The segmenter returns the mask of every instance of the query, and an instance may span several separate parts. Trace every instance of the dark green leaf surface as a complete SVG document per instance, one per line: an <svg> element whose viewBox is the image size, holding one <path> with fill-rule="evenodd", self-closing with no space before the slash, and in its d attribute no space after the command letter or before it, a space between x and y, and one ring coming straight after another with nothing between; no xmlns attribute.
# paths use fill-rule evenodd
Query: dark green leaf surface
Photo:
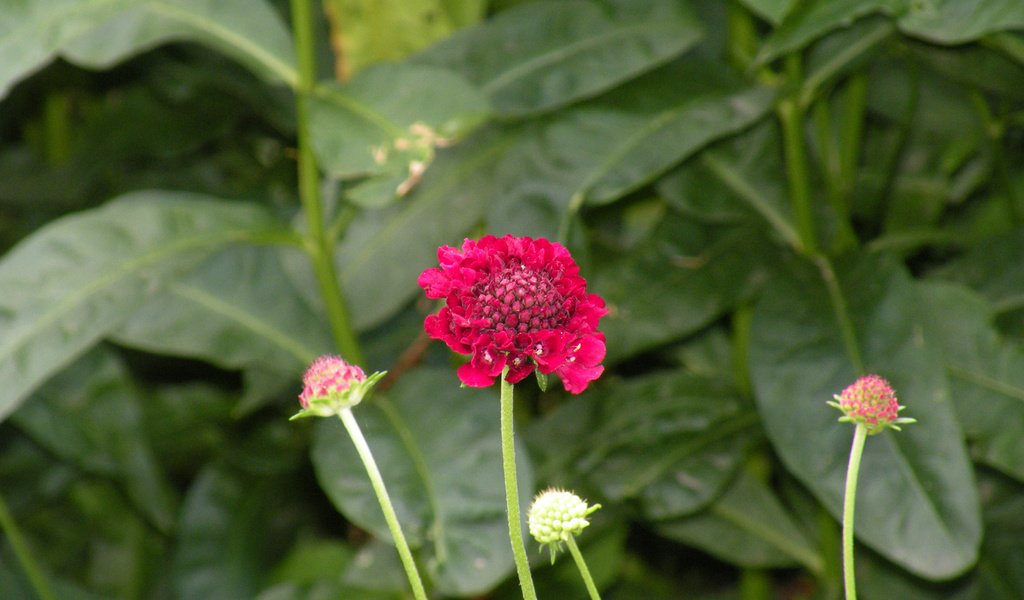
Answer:
<svg viewBox="0 0 1024 600"><path fill-rule="evenodd" d="M407 373L387 394L379 394L353 411L375 456L407 539L424 554L424 563L439 591L449 594L469 594L488 589L509 574L512 568L502 480L497 389L459 389L456 375L448 370L420 370ZM332 419L318 424L312 455L319 483L344 515L384 540L391 538L361 462L341 423ZM519 481L524 512L532 496L533 482L524 451L520 449Z"/></svg>
<svg viewBox="0 0 1024 600"><path fill-rule="evenodd" d="M1024 27L1024 4L1016 0L929 0L925 2L909 2L909 11L900 21L900 28L907 33L931 42L946 44L959 44L973 41L988 33Z"/></svg>
<svg viewBox="0 0 1024 600"><path fill-rule="evenodd" d="M921 283L919 287L920 307L927 336L940 350L943 363L948 373L952 400L965 434L973 444L978 459L1020 480L1024 480L1024 408L1024 350L1017 344L1002 340L991 324L992 311L985 301L970 291L955 285L944 283Z"/></svg>
<svg viewBox="0 0 1024 600"><path fill-rule="evenodd" d="M768 435L785 464L835 516L840 516L852 426L835 422L839 414L824 403L856 379L860 359L866 372L877 372L891 381L909 415L920 421L901 432L890 432L868 439L862 464L857 504L857 537L893 561L922 576L939 580L961 573L975 563L981 530L977 493L968 482L972 476L937 349L925 344L925 331L914 286L904 270L889 259L862 259L837 270L838 295L831 299L821 273L803 266L773 281L756 307L751 334L750 364L757 401ZM836 320L838 314L848 315L856 340L845 340Z"/></svg>
<svg viewBox="0 0 1024 600"><path fill-rule="evenodd" d="M1003 312L1024 306L1024 261L1019 260L1024 254L1024 229L1018 229L1010 233L985 239L969 251L931 272L933 278L962 284L978 292L991 303L993 310Z"/></svg>
<svg viewBox="0 0 1024 600"><path fill-rule="evenodd" d="M163 283L191 268L206 255L229 244L241 241L274 225L268 214L256 206L221 202L201 196L166 192L142 192L121 198L102 207L58 220L35 233L6 255L0 265L0 324L0 419L16 408L29 392L126 319L132 310L161 292Z"/></svg>
<svg viewBox="0 0 1024 600"><path fill-rule="evenodd" d="M33 0L29 2L6 3L0 14L0 55L5 57L0 64L0 97L4 96L13 84L59 55L83 66L102 68L155 45L172 40L195 41L212 47L239 60L269 80L294 84L297 79L290 36L273 9L261 0Z"/></svg>
<svg viewBox="0 0 1024 600"><path fill-rule="evenodd" d="M801 564L812 572L820 573L824 567L823 558L768 486L742 470L727 488L723 495L698 514L659 523L656 530L662 535L701 548L730 563L749 567L774 568Z"/></svg>
<svg viewBox="0 0 1024 600"><path fill-rule="evenodd" d="M663 63L694 45L701 35L700 27L693 15L680 4L662 0L640 3L618 0L602 4L573 0L529 3L503 13L479 26L459 32L418 56L415 60L447 67L461 72L490 98L496 111L510 116L549 110L606 91L621 82Z"/></svg>

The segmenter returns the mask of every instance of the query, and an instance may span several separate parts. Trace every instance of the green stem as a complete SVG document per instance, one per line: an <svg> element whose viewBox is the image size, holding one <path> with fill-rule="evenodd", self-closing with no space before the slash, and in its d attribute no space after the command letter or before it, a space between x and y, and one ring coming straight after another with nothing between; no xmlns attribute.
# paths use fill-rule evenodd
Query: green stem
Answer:
<svg viewBox="0 0 1024 600"><path fill-rule="evenodd" d="M796 226L801 241L802 249L807 255L817 253L817 244L813 214L809 173L803 136L804 116L804 107L800 104L797 92L779 102L777 110L782 129L787 178ZM791 54L786 59L788 75L795 90L799 88L800 72L799 55Z"/></svg>
<svg viewBox="0 0 1024 600"><path fill-rule="evenodd" d="M506 368L500 377L500 397L501 411L500 426L504 479L510 540L517 572L524 600L536 600L536 594L527 557L522 533L516 469L513 424L513 412L514 386L505 379L508 369Z"/></svg>
<svg viewBox="0 0 1024 600"><path fill-rule="evenodd" d="M308 101L316 82L316 67L311 0L292 0L292 18L298 67L298 84L296 89L298 161L298 179L299 193L305 216L307 228L305 248L311 260L316 278L324 301L333 336L341 352L350 363L363 364L362 353L350 320L334 264L333 241L326 233L320 190L320 180L316 161L310 141Z"/></svg>
<svg viewBox="0 0 1024 600"><path fill-rule="evenodd" d="M1006 159L1002 146L1002 138L1006 127L992 114L984 97L980 92L974 90L971 94L971 99L978 113L983 125L993 162L996 175L1004 192L1008 218L1015 225L1019 225L1024 219L1019 206L1014 185L1010 177Z"/></svg>
<svg viewBox="0 0 1024 600"><path fill-rule="evenodd" d="M854 518L856 491L861 459L867 435L867 428L861 424L857 424L851 450L846 480L843 516L843 529L842 533L844 582L846 596L846 600L856 600L856 588L854 568Z"/></svg>
<svg viewBox="0 0 1024 600"><path fill-rule="evenodd" d="M756 24L752 15L738 0L729 0L726 13L728 38L727 53L731 64L741 71L746 71L752 63L758 47L758 42Z"/></svg>
<svg viewBox="0 0 1024 600"><path fill-rule="evenodd" d="M350 408L346 408L339 413L340 418L353 442L366 470L392 536L416 600L426 600L426 593L408 544L405 538L382 477L370 449Z"/></svg>
<svg viewBox="0 0 1024 600"><path fill-rule="evenodd" d="M566 543L571 554L583 579L591 600L600 600L600 596L589 570L581 553L575 541L574 537L570 535Z"/></svg>
<svg viewBox="0 0 1024 600"><path fill-rule="evenodd" d="M16 556L38 597L42 600L56 600L56 597L50 588L49 584L31 553L21 533L2 496L0 496L0 527L8 539Z"/></svg>

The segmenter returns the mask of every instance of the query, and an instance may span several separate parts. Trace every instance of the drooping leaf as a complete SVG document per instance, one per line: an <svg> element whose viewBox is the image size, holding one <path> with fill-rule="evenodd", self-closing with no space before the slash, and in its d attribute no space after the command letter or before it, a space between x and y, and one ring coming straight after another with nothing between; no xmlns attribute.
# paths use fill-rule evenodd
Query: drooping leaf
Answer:
<svg viewBox="0 0 1024 600"><path fill-rule="evenodd" d="M937 345L949 377L951 397L964 432L974 448L978 459L1024 482L1024 439L1020 434L1024 425L1024 349L1020 345L1001 339L991 324L992 310L983 299L962 287L945 283L920 283L918 291L920 301L919 308L928 339Z"/></svg>
<svg viewBox="0 0 1024 600"><path fill-rule="evenodd" d="M657 530L661 535L701 548L729 563L747 567L775 568L800 564L812 572L821 573L824 567L821 555L768 486L742 469L734 482L729 484L723 495L697 514L658 523Z"/></svg>
<svg viewBox="0 0 1024 600"><path fill-rule="evenodd" d="M504 12L483 24L457 33L419 55L415 60L451 68L462 73L489 97L496 111L506 115L520 115L550 110L610 89L617 84L663 63L694 45L702 35L698 22L682 4L663 1L637 3L621 0L601 4L580 0L529 3Z"/></svg>
<svg viewBox="0 0 1024 600"><path fill-rule="evenodd" d="M97 476L114 478L124 488L133 504L162 532L169 534L176 518L176 498L143 432L143 417L137 391L129 380L126 369L110 351L97 350L87 354L41 388L36 395L36 401L28 403L12 415L12 421L52 454Z"/></svg>
<svg viewBox="0 0 1024 600"><path fill-rule="evenodd" d="M195 41L215 48L242 62L270 81L293 84L297 80L293 50L289 34L277 14L262 0L34 0L30 2L7 3L0 13L0 55L5 56L0 66L0 97L4 96L12 85L59 56L86 67L103 68L157 44L173 40Z"/></svg>
<svg viewBox="0 0 1024 600"><path fill-rule="evenodd" d="M419 548L432 579L441 593L467 595L487 590L510 573L512 565L505 511L500 451L498 406L495 390L459 389L453 372L446 370L419 370L406 373L386 394L379 393L353 411L371 447L410 545ZM316 428L312 458L319 482L338 509L350 519L386 541L391 538L364 469L347 434L338 421L326 420ZM520 449L519 486L524 513L534 486L525 453Z"/></svg>
<svg viewBox="0 0 1024 600"><path fill-rule="evenodd" d="M721 384L683 373L672 372L635 378L591 393L591 402L596 402L600 416L599 424L588 436L587 450L581 458L577 468L599 487L603 495L601 501L620 503L629 499L639 500L648 518L663 519L694 512L712 500L731 478L751 438L750 431L754 423L753 416L743 410L734 390Z"/></svg>
<svg viewBox="0 0 1024 600"><path fill-rule="evenodd" d="M803 264L788 270L786 276L774 278L756 306L751 333L750 364L756 399L769 437L787 468L838 518L841 512L847 458L853 433L849 425L835 422L839 414L824 403L865 372L876 372L891 381L908 413L920 421L899 431L875 436L866 443L859 482L857 538L893 561L925 578L941 579L962 573L976 561L981 529L978 500L969 463L937 350L927 343L915 289L907 273L891 259L863 257L833 272L827 264L820 263L821 273Z"/></svg>
<svg viewBox="0 0 1024 600"><path fill-rule="evenodd" d="M100 208L65 217L41 229L5 255L0 265L0 347L0 419L16 408L28 393L108 332L119 326L134 309L161 292L165 282L187 271L207 255L227 245L243 241L275 225L268 213L253 205L227 203L197 195L166 192L141 192L127 195Z"/></svg>

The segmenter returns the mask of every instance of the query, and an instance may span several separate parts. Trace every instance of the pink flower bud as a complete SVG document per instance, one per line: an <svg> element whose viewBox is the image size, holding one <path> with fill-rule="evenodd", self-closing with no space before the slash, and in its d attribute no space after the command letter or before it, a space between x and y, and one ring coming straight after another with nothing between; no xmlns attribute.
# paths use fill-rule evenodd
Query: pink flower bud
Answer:
<svg viewBox="0 0 1024 600"><path fill-rule="evenodd" d="M293 418L308 416L334 416L344 409L350 408L358 404L384 373L375 373L369 378L359 366L349 364L338 356L325 355L316 359L306 371L303 377L304 389L298 397L303 410Z"/></svg>
<svg viewBox="0 0 1024 600"><path fill-rule="evenodd" d="M871 374L860 378L843 390L841 394L834 396L836 402L828 402L845 414L839 421L865 425L869 434L876 434L887 428L900 430L899 423L913 423L915 419L899 418L898 413L905 408L899 405L895 392L887 380L877 375Z"/></svg>

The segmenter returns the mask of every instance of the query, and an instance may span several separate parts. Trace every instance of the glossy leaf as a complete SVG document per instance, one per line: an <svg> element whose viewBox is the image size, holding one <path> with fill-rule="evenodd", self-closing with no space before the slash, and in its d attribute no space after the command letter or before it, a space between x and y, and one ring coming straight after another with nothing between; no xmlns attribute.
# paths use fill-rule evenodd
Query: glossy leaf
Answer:
<svg viewBox="0 0 1024 600"><path fill-rule="evenodd" d="M80 65L97 68L106 67L157 44L173 40L195 41L215 48L242 62L270 81L294 84L297 79L290 36L280 19L270 6L261 0L34 0L30 2L7 3L0 15L0 55L5 57L0 66L0 97L5 95L13 84L60 56Z"/></svg>
<svg viewBox="0 0 1024 600"><path fill-rule="evenodd" d="M991 324L992 312L988 304L975 294L959 286L943 283L924 283L919 285L920 307L927 336L937 345L948 373L952 400L965 434L972 443L978 459L1020 480L1024 480L1024 441L1020 434L1024 424L1024 349L1018 344L1001 339Z"/></svg>
<svg viewBox="0 0 1024 600"><path fill-rule="evenodd" d="M142 192L123 197L100 208L66 217L44 227L6 254L0 265L0 286L5 292L0 303L0 419L8 414L38 385L124 321L133 310L161 292L163 284L191 268L210 253L270 228L274 223L267 213L253 205L224 203L200 196L167 192Z"/></svg>
<svg viewBox="0 0 1024 600"><path fill-rule="evenodd" d="M637 4L622 0L602 4L572 0L533 2L504 12L481 25L457 33L418 56L414 60L456 69L482 89L498 112L507 115L520 115L550 110L603 92L682 53L697 42L701 34L697 20L681 4L659 0Z"/></svg>
<svg viewBox="0 0 1024 600"><path fill-rule="evenodd" d="M872 437L866 445L858 488L857 538L915 574L934 579L947 578L963 572L975 563L981 532L977 493L971 484L972 475L937 349L928 344L914 286L905 271L890 259L861 258L833 272L823 264L821 273L802 264L771 281L755 309L751 333L750 365L756 398L770 440L789 470L808 487L835 517L840 515L852 427L836 421L838 413L824 403L865 372L877 372L891 381L908 413L920 421L904 430ZM847 331L838 326L837 317L850 325ZM828 288L832 279L836 282L831 294Z"/></svg>
<svg viewBox="0 0 1024 600"><path fill-rule="evenodd" d="M712 500L731 478L747 446L754 423L751 415L744 413L734 391L726 386L681 373L667 373L634 378L592 394L600 412L599 425L588 436L587 452L580 459L578 469L599 487L602 493L601 502L618 503L636 498L649 518L662 519L694 512Z"/></svg>
<svg viewBox="0 0 1024 600"><path fill-rule="evenodd" d="M408 373L386 394L379 393L353 411L375 456L409 544L420 549L428 572L441 593L451 594L473 594L490 588L512 571L502 478L497 389L459 389L454 373L447 370L420 370ZM334 419L321 422L316 430L312 458L321 486L342 513L383 540L391 539L361 461L341 424ZM524 452L518 453L523 459L518 473L524 512L532 494L532 476Z"/></svg>
<svg viewBox="0 0 1024 600"><path fill-rule="evenodd" d="M821 555L768 486L741 470L735 481L727 487L723 495L698 514L659 523L656 530L662 535L701 548L729 563L747 567L774 568L800 564L812 572L821 573L824 567Z"/></svg>

